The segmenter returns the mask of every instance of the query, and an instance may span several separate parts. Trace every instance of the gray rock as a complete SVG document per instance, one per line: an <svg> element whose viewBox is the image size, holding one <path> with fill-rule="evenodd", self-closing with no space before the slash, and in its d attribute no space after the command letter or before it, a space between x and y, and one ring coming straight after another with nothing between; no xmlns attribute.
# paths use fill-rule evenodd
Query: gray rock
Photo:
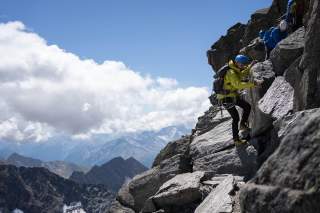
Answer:
<svg viewBox="0 0 320 213"><path fill-rule="evenodd" d="M232 140L231 120L230 116L228 116L228 120L222 122L213 129L210 131L206 133L199 136L195 137L190 145L190 154L193 160L197 158L201 157L218 152L222 151L233 146L234 144ZM225 113L227 113L228 114L229 113L225 111Z"/></svg>
<svg viewBox="0 0 320 213"><path fill-rule="evenodd" d="M277 120L281 118L291 112L292 112L293 108L293 94L294 92L292 86L286 81L285 81L284 77L280 76L281 77L277 77L267 92L264 96L259 102L258 105L261 112L271 117L272 120ZM268 124L268 123L264 121L259 121L266 127L264 128L269 128L268 126L273 124Z"/></svg>
<svg viewBox="0 0 320 213"><path fill-rule="evenodd" d="M244 147L235 147L219 152L212 154L207 155L203 157L195 159L193 165L194 171L209 171L215 174L231 174L243 176L247 179L251 177L255 173L257 168L256 161L257 153L255 149L251 146L247 147L243 146Z"/></svg>
<svg viewBox="0 0 320 213"><path fill-rule="evenodd" d="M250 58L261 62L264 61L265 57L265 46L263 40L259 38L256 38L247 46L241 49L240 52L241 54L249 56Z"/></svg>
<svg viewBox="0 0 320 213"><path fill-rule="evenodd" d="M230 117L226 111L223 111L222 117L221 114L221 110L223 110L223 108L221 108L218 106L213 106L207 111L206 111L204 115L199 117L195 128L193 136L197 136L205 133L209 131L219 124L225 120L231 119L230 118Z"/></svg>
<svg viewBox="0 0 320 213"><path fill-rule="evenodd" d="M188 153L189 143L190 145L191 140L190 136L185 136L187 137L182 137L182 138L175 141L169 142L166 146L166 147L162 149L155 159L152 167L154 167L160 165L161 162L178 154L187 155Z"/></svg>
<svg viewBox="0 0 320 213"><path fill-rule="evenodd" d="M213 68L216 71L220 69L224 64L228 62L229 59L235 57L233 56L237 55L242 46L241 47L240 38L241 40L243 33L244 35L246 25L240 24L242 23L237 23L237 24L233 26L229 29L228 30L226 35L221 37L220 39L211 46L211 52L213 60L212 62Z"/></svg>
<svg viewBox="0 0 320 213"><path fill-rule="evenodd" d="M260 135L260 134L265 132L271 128L274 121L288 114L293 111L293 97L294 91L290 84L286 82L284 78L280 76L276 78L267 92L259 102L257 103L256 114L253 121L252 134L254 136Z"/></svg>
<svg viewBox="0 0 320 213"><path fill-rule="evenodd" d="M224 179L205 199L197 208L194 213L222 213L220 212L228 213L232 213L233 207L233 203L230 194L234 189L235 181L234 177L231 175Z"/></svg>
<svg viewBox="0 0 320 213"><path fill-rule="evenodd" d="M116 201L114 201L111 206L108 212L109 213L135 213L135 211L129 208L122 206L120 202Z"/></svg>
<svg viewBox="0 0 320 213"><path fill-rule="evenodd" d="M163 183L172 178L178 174L191 171L189 159L186 159L186 155L178 154L170 158L164 160L157 166L143 173L136 176L128 183L129 191L128 193L126 188L121 189L118 195L119 199L124 206L132 207L136 212L141 211L149 197L153 196L158 190ZM121 194L125 191L124 195Z"/></svg>
<svg viewBox="0 0 320 213"><path fill-rule="evenodd" d="M308 25L306 33L306 41L305 50L303 54L299 68L303 73L300 84L299 91L300 91L299 98L297 104L297 110L301 110L319 107L320 105L320 85L319 81L320 71L319 69L320 65L320 44L320 35L319 37L320 29L320 3L316 0L310 1L309 10L310 13Z"/></svg>
<svg viewBox="0 0 320 213"><path fill-rule="evenodd" d="M295 61L298 57L302 55L304 48L305 42L304 38L305 34L305 30L303 26L296 31L278 43L276 47L272 50L270 55L270 59L272 62L276 75L283 75L284 71L289 67L291 63Z"/></svg>
<svg viewBox="0 0 320 213"><path fill-rule="evenodd" d="M145 172L134 177L130 183L129 184L129 190L134 200L134 205L133 209L138 212L141 210L144 205L144 204L147 199L155 194L164 181L162 182L160 178L160 170L159 166L151 169ZM131 205L131 200L130 202L122 203L127 206Z"/></svg>
<svg viewBox="0 0 320 213"><path fill-rule="evenodd" d="M283 188L272 186L251 184L247 184L240 195L241 212L246 213L267 213L271 212L278 213L312 213L319 208L320 195L315 193L298 190L287 188ZM245 192L250 191L250 194Z"/></svg>
<svg viewBox="0 0 320 213"><path fill-rule="evenodd" d="M265 61L257 63L251 68L252 76L255 79L259 80L263 82L261 86L259 87L255 87L247 91L246 92L244 96L245 100L246 100L251 104L252 108L251 114L249 120L250 121L252 130L251 129L251 134L253 137L258 135L262 133L261 128L261 120L267 120L268 118L266 115L259 110L258 105L259 100L263 97L272 84L275 78L275 73L274 73L272 64L270 60Z"/></svg>
<svg viewBox="0 0 320 213"><path fill-rule="evenodd" d="M129 189L129 185L127 184L123 184L123 185L118 192L116 199L121 204L125 205L125 206L130 208L133 209L134 207L134 199L132 195L130 193Z"/></svg>
<svg viewBox="0 0 320 213"><path fill-rule="evenodd" d="M210 131L204 134L194 138L194 139L190 146L190 153L192 160L193 167L193 171L209 171L214 174L231 174L249 177L256 171L256 152L254 148L250 146L250 147L243 146L235 148L232 138L231 127L231 120L223 122Z"/></svg>
<svg viewBox="0 0 320 213"><path fill-rule="evenodd" d="M315 109L297 114L285 131L279 134L285 135L282 140L279 147L262 166L254 178L250 181L250 185L245 186L241 192L241 204L243 212L253 212L257 213L262 212L314 212L314 210L319 208L320 195L319 191L320 159L320 136L319 132L320 124L320 109Z"/></svg>
<svg viewBox="0 0 320 213"><path fill-rule="evenodd" d="M172 206L178 205L180 206L200 200L202 198L200 189L201 185L200 181L204 177L205 173L200 171L196 171L198 172L190 173L180 174L171 179L162 185L159 190L156 194L152 199L155 204L159 207Z"/></svg>
<svg viewBox="0 0 320 213"><path fill-rule="evenodd" d="M294 92L293 111L295 112L299 111L299 106L301 106L302 102L301 97L303 96L303 92L300 87L300 85L302 77L303 72L299 66L300 62L302 57L298 57L289 67L285 72L284 75L285 80L293 87L294 91Z"/></svg>

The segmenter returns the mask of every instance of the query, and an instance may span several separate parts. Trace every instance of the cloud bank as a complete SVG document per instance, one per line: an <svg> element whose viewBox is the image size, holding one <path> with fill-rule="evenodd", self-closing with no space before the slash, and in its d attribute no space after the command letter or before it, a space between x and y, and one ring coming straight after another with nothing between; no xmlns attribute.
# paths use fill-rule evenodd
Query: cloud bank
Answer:
<svg viewBox="0 0 320 213"><path fill-rule="evenodd" d="M76 136L89 136L96 133L117 133L159 129L171 125L193 125L200 114L207 110L209 103L207 99L208 95L208 88L193 87L181 88L175 79L147 76L142 75L126 66L122 61L105 61L100 64L93 60L83 59L72 53L66 51L55 45L48 45L46 41L34 32L27 31L23 23L19 22L0 23L0 138L19 141L28 140L42 141L57 133L64 133Z"/></svg>

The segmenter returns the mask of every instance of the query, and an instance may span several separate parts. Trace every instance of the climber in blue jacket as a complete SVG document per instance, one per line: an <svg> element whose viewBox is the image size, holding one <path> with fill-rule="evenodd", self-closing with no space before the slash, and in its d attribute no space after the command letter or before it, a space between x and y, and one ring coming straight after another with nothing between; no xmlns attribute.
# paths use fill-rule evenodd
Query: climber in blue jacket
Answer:
<svg viewBox="0 0 320 213"><path fill-rule="evenodd" d="M275 47L282 39L286 38L288 34L287 31L287 22L284 20L282 20L279 25L280 26L275 27L271 27L269 30L265 31L260 31L259 34L260 38L263 39L265 45L266 53L266 60L269 58L271 50L275 48Z"/></svg>

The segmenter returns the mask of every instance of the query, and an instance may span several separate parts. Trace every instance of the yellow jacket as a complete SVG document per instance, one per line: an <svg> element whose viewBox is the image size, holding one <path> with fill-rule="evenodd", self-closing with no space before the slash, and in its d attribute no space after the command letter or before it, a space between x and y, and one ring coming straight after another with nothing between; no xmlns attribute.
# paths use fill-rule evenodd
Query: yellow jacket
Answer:
<svg viewBox="0 0 320 213"><path fill-rule="evenodd" d="M238 90L255 87L254 86L254 84L249 82L243 82L242 79L248 77L250 73L251 66L246 67L245 69L241 70L234 64L232 60L228 63L230 69L227 72L224 78L224 89L227 90L231 91L228 95L217 94L217 99L222 99L228 97L235 97L239 96Z"/></svg>

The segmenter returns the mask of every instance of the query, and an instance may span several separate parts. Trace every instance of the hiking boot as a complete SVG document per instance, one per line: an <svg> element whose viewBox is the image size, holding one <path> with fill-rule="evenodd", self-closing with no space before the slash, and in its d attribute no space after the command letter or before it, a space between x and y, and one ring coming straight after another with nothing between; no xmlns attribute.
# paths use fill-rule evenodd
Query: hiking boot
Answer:
<svg viewBox="0 0 320 213"><path fill-rule="evenodd" d="M249 143L245 140L239 139L235 140L234 141L235 145L238 146L242 145L246 145Z"/></svg>
<svg viewBox="0 0 320 213"><path fill-rule="evenodd" d="M250 129L246 123L240 123L240 127L239 130L242 131L246 131L250 130Z"/></svg>

